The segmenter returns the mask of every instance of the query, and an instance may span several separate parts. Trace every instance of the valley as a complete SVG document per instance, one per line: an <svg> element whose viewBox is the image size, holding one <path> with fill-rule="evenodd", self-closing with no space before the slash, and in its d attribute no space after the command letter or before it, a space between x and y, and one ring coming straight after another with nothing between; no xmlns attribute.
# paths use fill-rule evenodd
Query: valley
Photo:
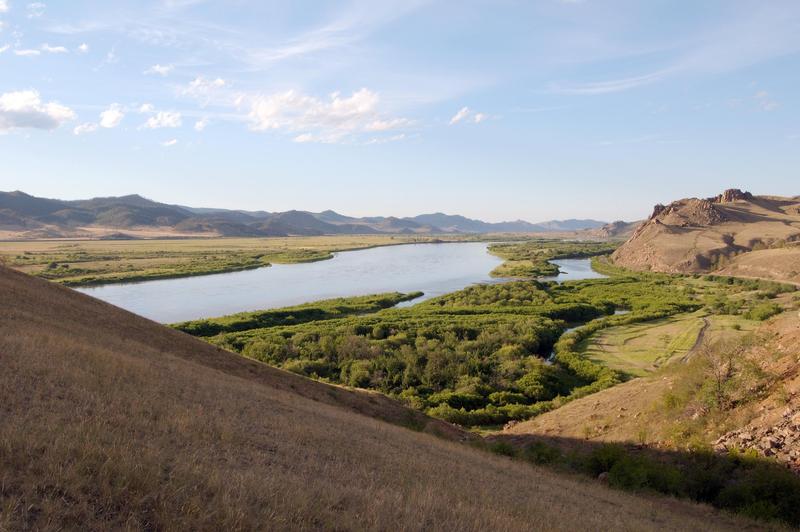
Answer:
<svg viewBox="0 0 800 532"><path fill-rule="evenodd" d="M163 341L161 349L187 341L179 358L195 363L195 352L209 358L203 364L347 410L509 458L518 473L533 463L537 481L566 472L601 479L603 484L645 494L647 491L702 503L752 518L800 525L800 449L784 434L800 404L796 404L795 318L800 299L791 275L763 274L761 256L784 256L790 247L744 250L680 273L682 254L664 255L643 268L626 264L664 211L684 217L686 203L658 211L629 240L506 234L318 235L267 238L52 240L0 242L6 265L50 282L49 284L5 270L5 297L16 302L4 324L50 299L97 311L115 308L53 285L83 286L81 290L161 321L178 321L172 331L117 309L104 323L130 323L124 337L137 337L142 326ZM19 342L9 328L3 340L13 352L37 336ZM22 446L23 434L6 430L6 440ZM121 504L112 490L91 498ZM168 313L183 299L193 314ZM69 331L89 328L78 314ZM311 505L297 515L328 515ZM240 430L227 423L215 440ZM225 308L249 310L212 318ZM159 315L137 306L136 300L159 310ZM15 493L26 493L24 485L14 484ZM169 319L169 316L194 316L202 319Z"/></svg>

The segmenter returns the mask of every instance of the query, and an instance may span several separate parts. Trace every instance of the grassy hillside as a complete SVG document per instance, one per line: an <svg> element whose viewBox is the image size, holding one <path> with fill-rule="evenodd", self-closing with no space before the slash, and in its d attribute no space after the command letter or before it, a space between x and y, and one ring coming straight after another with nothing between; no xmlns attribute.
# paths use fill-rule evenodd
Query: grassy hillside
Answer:
<svg viewBox="0 0 800 532"><path fill-rule="evenodd" d="M564 529L666 530L755 528L749 522L719 514L706 507L612 491L598 483L569 478L472 448L456 441L468 437L451 426L406 409L380 395L322 384L242 358L73 291L0 267L0 398L0 529L264 529L450 529L479 530Z"/></svg>

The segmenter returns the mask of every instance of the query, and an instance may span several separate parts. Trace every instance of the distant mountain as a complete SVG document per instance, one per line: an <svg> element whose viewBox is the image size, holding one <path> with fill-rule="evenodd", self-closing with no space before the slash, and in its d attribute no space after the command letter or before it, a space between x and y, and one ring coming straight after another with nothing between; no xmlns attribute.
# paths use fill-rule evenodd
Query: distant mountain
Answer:
<svg viewBox="0 0 800 532"><path fill-rule="evenodd" d="M606 224L600 227L585 230L586 233L596 238L616 238L618 239L630 237L637 228L642 222L641 220L632 222L616 221Z"/></svg>
<svg viewBox="0 0 800 532"><path fill-rule="evenodd" d="M544 230L540 226L523 221L491 223L468 218L458 215L449 215L442 213L435 213L431 214L425 214L416 216L410 219L419 223L439 228L446 232L480 233L503 232L538 232Z"/></svg>
<svg viewBox="0 0 800 532"><path fill-rule="evenodd" d="M250 211L192 207L160 203L135 194L117 197L105 197L69 201L35 197L19 191L0 193L0 232L7 238L43 238L99 236L105 238L130 238L138 235L145 236L215 235L220 236L272 236L352 234L531 233L535 232L574 231L603 226L603 222L592 220L551 221L535 224L520 220L492 223L456 215L435 213L403 218L381 216L357 218L344 215L331 210L316 213L294 210L283 212Z"/></svg>
<svg viewBox="0 0 800 532"><path fill-rule="evenodd" d="M600 228L607 224L607 222L590 219L568 219L566 220L554 220L536 223L536 225L546 230L557 231L577 231Z"/></svg>

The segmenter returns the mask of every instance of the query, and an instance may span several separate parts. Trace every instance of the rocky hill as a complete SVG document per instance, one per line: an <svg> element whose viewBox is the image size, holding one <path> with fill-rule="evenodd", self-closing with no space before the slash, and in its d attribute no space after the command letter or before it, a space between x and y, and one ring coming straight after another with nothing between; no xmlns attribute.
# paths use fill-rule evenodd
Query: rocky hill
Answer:
<svg viewBox="0 0 800 532"><path fill-rule="evenodd" d="M589 220L550 221L534 224L524 221L490 223L461 216L438 213L405 218L379 216L359 218L345 216L330 210L318 213L294 210L283 212L248 211L190 207L160 203L136 195L68 201L34 197L19 191L0 193L0 239L21 239L69 237L96 237L107 238L113 235L124 237L179 236L266 236L384 234L507 233L573 231L601 227L604 222Z"/></svg>
<svg viewBox="0 0 800 532"><path fill-rule="evenodd" d="M703 199L693 198L679 200L667 205L656 205L650 218L638 227L628 241L613 254L613 261L619 265L636 270L648 270L677 273L692 273L720 271L738 275L786 280L795 280L800 270L800 197L755 196L737 189L730 189L715 197ZM768 259L781 249L782 259L779 265Z"/></svg>

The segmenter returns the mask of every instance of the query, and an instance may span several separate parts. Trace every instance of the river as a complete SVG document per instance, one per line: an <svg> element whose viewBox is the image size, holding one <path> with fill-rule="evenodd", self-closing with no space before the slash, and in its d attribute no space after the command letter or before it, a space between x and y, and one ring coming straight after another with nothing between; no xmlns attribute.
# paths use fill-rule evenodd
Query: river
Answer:
<svg viewBox="0 0 800 532"><path fill-rule="evenodd" d="M502 282L489 276L490 271L503 261L487 252L487 243L442 243L392 246L337 253L331 260L302 264L278 265L252 270L192 277L107 285L83 288L79 291L159 322L168 323L230 314L238 312L287 306L323 299L397 291L402 292L422 291L426 294L412 303L458 290L475 283ZM564 273L555 279L560 281L602 277L592 270L588 260L568 259L556 261Z"/></svg>

